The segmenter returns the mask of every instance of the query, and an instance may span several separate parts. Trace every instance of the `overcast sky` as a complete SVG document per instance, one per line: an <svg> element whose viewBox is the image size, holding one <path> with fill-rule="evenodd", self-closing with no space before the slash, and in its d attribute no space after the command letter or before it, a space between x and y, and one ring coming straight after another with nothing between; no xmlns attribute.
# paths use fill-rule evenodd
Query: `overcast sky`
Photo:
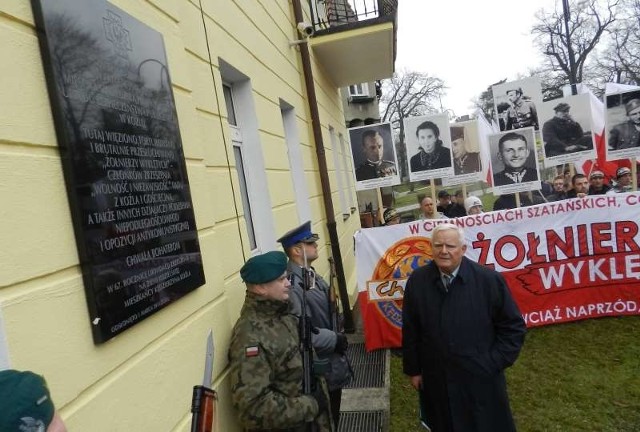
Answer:
<svg viewBox="0 0 640 432"><path fill-rule="evenodd" d="M457 116L474 113L471 100L492 84L506 77L508 81L517 79L518 73L523 74L541 62L541 56L533 45L531 29L535 21L534 14L542 8L549 11L554 8L555 0L486 0L482 1L462 0L442 0L438 1L411 0L400 2L398 21L398 52L395 66L397 72L404 69L423 72L443 79L448 88L446 96L441 99L444 109L452 109Z"/></svg>

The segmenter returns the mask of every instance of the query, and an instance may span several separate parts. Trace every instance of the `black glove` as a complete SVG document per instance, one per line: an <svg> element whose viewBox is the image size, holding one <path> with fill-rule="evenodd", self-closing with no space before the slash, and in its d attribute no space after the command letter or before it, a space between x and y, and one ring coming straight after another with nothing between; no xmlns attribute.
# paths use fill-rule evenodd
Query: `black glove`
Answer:
<svg viewBox="0 0 640 432"><path fill-rule="evenodd" d="M318 405L318 415L326 411L328 407L328 402L326 394L323 389L323 388L320 384L316 384L315 390L309 395L315 399Z"/></svg>
<svg viewBox="0 0 640 432"><path fill-rule="evenodd" d="M345 335L341 333L336 333L337 338L336 339L336 343L334 351L339 354L345 354L347 350L348 346L348 341L346 335Z"/></svg>

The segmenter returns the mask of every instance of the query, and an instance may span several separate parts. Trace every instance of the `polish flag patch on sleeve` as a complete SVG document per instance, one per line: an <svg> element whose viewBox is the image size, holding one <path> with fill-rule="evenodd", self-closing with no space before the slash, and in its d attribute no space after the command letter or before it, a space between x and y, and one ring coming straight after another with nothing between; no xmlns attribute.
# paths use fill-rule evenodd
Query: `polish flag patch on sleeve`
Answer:
<svg viewBox="0 0 640 432"><path fill-rule="evenodd" d="M254 357L259 355L259 347L257 346L249 346L245 348L245 357Z"/></svg>

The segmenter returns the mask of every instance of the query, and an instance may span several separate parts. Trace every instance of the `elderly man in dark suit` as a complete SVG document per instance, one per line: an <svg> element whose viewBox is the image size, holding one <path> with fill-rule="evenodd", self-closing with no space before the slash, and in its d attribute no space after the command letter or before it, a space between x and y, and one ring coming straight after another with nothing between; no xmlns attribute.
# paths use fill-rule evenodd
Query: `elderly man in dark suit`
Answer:
<svg viewBox="0 0 640 432"><path fill-rule="evenodd" d="M435 432L509 432L515 430L509 403L504 370L514 363L524 342L526 327L521 314L502 276L495 271L480 265L464 257L466 247L462 229L452 224L441 224L434 229L432 236L433 261L415 270L408 279L405 289L403 305L403 368L413 387L421 393L424 422Z"/></svg>

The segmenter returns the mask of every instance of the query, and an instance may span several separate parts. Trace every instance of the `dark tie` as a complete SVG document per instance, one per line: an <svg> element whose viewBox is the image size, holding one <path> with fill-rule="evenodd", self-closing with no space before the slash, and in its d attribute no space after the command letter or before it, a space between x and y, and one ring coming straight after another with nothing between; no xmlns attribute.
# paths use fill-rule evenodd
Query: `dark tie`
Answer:
<svg viewBox="0 0 640 432"><path fill-rule="evenodd" d="M448 293L449 288L450 288L453 277L452 275L447 274L443 274L443 284L445 288L445 289Z"/></svg>

